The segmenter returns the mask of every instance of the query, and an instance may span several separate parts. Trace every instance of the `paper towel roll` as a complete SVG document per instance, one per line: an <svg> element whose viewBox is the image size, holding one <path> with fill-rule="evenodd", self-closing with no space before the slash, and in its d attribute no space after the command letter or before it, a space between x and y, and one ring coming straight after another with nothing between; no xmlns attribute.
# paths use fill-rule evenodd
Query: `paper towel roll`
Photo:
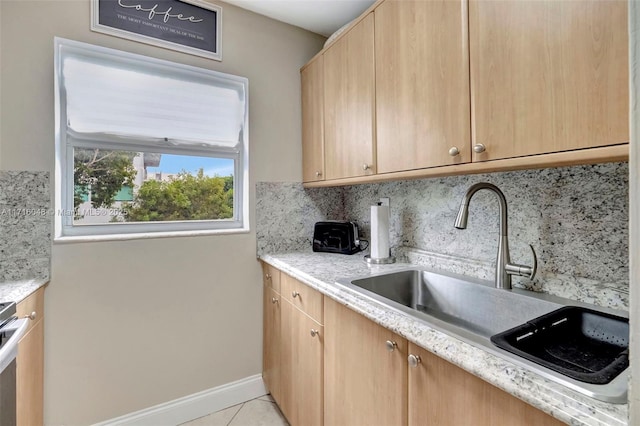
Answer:
<svg viewBox="0 0 640 426"><path fill-rule="evenodd" d="M370 255L372 259L381 259L390 257L389 232L389 206L373 205L375 206L371 206L371 244Z"/></svg>

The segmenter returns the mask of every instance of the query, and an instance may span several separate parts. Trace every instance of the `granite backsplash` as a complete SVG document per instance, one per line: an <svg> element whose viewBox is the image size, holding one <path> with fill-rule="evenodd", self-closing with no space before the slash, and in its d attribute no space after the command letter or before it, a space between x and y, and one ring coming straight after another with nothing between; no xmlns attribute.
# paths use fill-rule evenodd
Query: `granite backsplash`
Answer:
<svg viewBox="0 0 640 426"><path fill-rule="evenodd" d="M327 219L352 220L359 224L363 238L367 240L370 230L370 207L381 197L389 197L391 201L391 219L390 234L392 250L402 260L485 279L493 279L499 231L498 226L499 209L497 196L489 191L479 191L471 201L467 230L456 230L453 225L462 197L470 185L483 181L494 183L504 192L508 205L511 258L515 263L532 264L528 245L532 244L538 255L538 274L533 282L520 277L514 278L514 285L600 305L623 309L628 309L629 274L628 265L628 166L627 162L413 180L329 188L304 189L300 183L258 183L256 188L257 254L310 249L314 222Z"/></svg>
<svg viewBox="0 0 640 426"><path fill-rule="evenodd" d="M52 224L53 223L49 172L13 171L0 171L0 283L30 279L49 279L50 269Z"/></svg>

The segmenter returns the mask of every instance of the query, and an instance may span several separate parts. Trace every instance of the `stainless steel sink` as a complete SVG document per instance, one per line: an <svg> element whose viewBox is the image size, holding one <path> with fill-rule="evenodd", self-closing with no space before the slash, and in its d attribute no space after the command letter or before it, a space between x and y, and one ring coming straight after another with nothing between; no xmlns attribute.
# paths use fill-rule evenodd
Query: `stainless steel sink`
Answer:
<svg viewBox="0 0 640 426"><path fill-rule="evenodd" d="M416 269L352 280L352 285L400 305L400 309L411 314L421 313L472 333L487 337L519 325L526 321L548 313L563 306L549 301L530 298L511 291L497 291L493 286L481 281L472 282L467 278L463 279Z"/></svg>
<svg viewBox="0 0 640 426"><path fill-rule="evenodd" d="M525 367L547 378L594 398L608 402L627 403L627 369L607 385L596 385L580 382L494 346L489 339L492 335L500 333L568 305L585 306L610 312L605 309L566 299L519 289L508 290L495 288L492 282L457 275L440 273L417 267L393 272L368 276L339 279L336 283L372 300L424 322L430 326L514 363Z"/></svg>

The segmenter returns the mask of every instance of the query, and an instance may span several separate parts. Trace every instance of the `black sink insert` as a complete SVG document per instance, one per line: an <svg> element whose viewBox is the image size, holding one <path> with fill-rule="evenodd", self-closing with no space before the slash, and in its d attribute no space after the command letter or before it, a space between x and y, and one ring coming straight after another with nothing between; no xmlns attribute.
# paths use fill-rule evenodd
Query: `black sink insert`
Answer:
<svg viewBox="0 0 640 426"><path fill-rule="evenodd" d="M628 367L629 319L581 307L569 306L539 317L524 324L491 337L491 341L498 347L577 380L593 384L607 384Z"/></svg>

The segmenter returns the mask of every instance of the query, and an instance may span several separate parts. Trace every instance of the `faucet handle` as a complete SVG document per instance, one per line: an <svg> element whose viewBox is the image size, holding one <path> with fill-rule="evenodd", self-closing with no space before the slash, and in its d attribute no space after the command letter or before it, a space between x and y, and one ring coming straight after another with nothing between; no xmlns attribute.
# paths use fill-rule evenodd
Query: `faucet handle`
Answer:
<svg viewBox="0 0 640 426"><path fill-rule="evenodd" d="M517 264L510 264L505 265L505 269L507 273L511 275L515 275L524 276L531 280L534 278L537 271L537 256L533 246L529 244L533 257L533 267Z"/></svg>

